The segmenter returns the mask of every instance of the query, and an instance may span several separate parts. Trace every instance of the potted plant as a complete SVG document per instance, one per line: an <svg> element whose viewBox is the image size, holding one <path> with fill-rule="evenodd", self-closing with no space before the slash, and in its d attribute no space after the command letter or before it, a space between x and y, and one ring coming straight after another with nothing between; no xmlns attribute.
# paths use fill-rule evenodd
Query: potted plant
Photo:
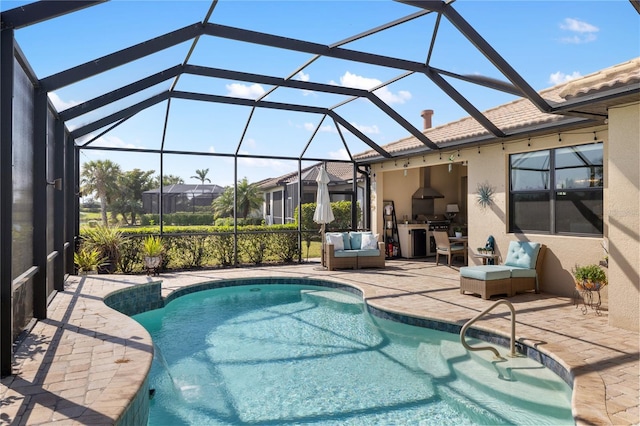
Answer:
<svg viewBox="0 0 640 426"><path fill-rule="evenodd" d="M119 229L106 226L96 226L98 227L85 229L83 237L84 243L89 250L97 250L105 261L98 268L98 273L102 273L111 274L115 272L120 254L120 246L124 239L122 233Z"/></svg>
<svg viewBox="0 0 640 426"><path fill-rule="evenodd" d="M460 226L456 226L455 228L454 226L454 231L456 239L457 238L461 238L462 236L462 228Z"/></svg>
<svg viewBox="0 0 640 426"><path fill-rule="evenodd" d="M96 249L90 249L86 247L82 247L79 251L74 253L74 262L78 270L81 275L93 274L97 273L98 268L104 264L104 258L101 257L100 252Z"/></svg>
<svg viewBox="0 0 640 426"><path fill-rule="evenodd" d="M149 274L152 271L157 274L158 270L162 263L162 258L165 248L161 237L151 236L147 236L144 241L142 250L144 266Z"/></svg>
<svg viewBox="0 0 640 426"><path fill-rule="evenodd" d="M572 270L575 280L577 290L588 290L597 291L608 284L606 273L599 265L593 264L582 266L576 265Z"/></svg>

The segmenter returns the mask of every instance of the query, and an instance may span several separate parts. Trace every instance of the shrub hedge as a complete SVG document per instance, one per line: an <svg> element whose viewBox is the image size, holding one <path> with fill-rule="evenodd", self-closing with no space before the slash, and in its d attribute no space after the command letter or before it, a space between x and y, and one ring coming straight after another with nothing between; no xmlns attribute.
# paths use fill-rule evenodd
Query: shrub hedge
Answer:
<svg viewBox="0 0 640 426"><path fill-rule="evenodd" d="M162 264L164 269L190 269L204 267L223 267L235 264L233 226L215 226L163 226L165 251ZM297 224L284 225L260 226L252 225L238 226L238 264L260 264L270 262L292 262L299 254ZM117 265L117 272L126 273L142 272L144 270L141 255L144 237L159 234L159 226L146 226L135 228L121 228L122 234L125 237L120 245L120 255ZM81 238L86 230L81 229Z"/></svg>

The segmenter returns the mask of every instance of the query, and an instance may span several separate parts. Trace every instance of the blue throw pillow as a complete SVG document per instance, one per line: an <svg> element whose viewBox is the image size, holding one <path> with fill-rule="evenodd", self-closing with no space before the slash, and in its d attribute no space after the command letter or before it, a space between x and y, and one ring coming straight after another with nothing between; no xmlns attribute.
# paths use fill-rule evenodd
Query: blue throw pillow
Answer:
<svg viewBox="0 0 640 426"><path fill-rule="evenodd" d="M373 233L369 231L361 232L360 232L353 231L349 233L351 249L358 250L362 249L362 236L364 233L371 234Z"/></svg>
<svg viewBox="0 0 640 426"><path fill-rule="evenodd" d="M353 248L350 240L350 236L349 233L345 232L342 232L343 243L345 250L349 250Z"/></svg>

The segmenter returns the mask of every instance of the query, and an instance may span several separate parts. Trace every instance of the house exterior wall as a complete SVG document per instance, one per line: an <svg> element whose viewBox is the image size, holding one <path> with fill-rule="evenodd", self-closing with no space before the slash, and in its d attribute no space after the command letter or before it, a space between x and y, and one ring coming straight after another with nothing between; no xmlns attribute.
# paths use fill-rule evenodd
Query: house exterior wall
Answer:
<svg viewBox="0 0 640 426"><path fill-rule="evenodd" d="M606 190L608 194L607 212L608 217L609 261L609 323L613 326L638 331L640 327L639 307L640 303L640 280L639 276L640 254L640 226L639 222L640 208L640 103L609 109L608 181Z"/></svg>
<svg viewBox="0 0 640 426"><path fill-rule="evenodd" d="M574 280L571 271L576 264L597 264L604 259L603 237L572 236L541 233L514 234L508 232L509 214L509 154L592 143L595 130L599 140L603 140L606 147L608 134L602 129L593 128L559 135L555 134L544 137L517 141L504 145L504 150L501 144L481 148L480 153L475 150L463 153L463 157L468 159L468 210L469 246L472 248L484 246L488 235L495 237L497 251L504 259L510 241L519 240L538 242L546 245L548 249L544 260L542 276L539 283L541 291L562 296L572 297L574 293ZM495 192L493 204L483 209L477 202L477 185L487 183L494 188ZM601 292L606 305L607 295L607 287ZM481 263L476 259L470 258L470 264ZM607 195L605 190L603 203L607 204ZM606 148L605 149L605 177L606 175Z"/></svg>
<svg viewBox="0 0 640 426"><path fill-rule="evenodd" d="M609 310L610 325L638 331L640 320L639 314L640 288L639 274L640 256L640 171L640 104L611 109L608 126L591 127L570 132L514 141L508 143L464 149L457 151L409 158L409 166L405 177L403 166L392 161L371 165L374 176L371 183L372 225L374 232L383 234L382 208L384 200L394 200L398 221L405 214L410 214L410 196L420 183L418 169L425 166L432 167L431 186L444 193L447 198L436 200L435 213L443 211L447 203L463 202L462 197L466 197L469 244L470 249L484 246L489 235L494 236L498 253L504 257L510 241L521 240L540 242L548 247L540 283L540 291L567 297L573 297L575 285L571 270L576 265L599 264L609 252L609 285L602 290L603 307ZM598 237L559 235L540 233L513 234L508 232L509 214L509 154L593 143L594 137L603 142L604 166L604 236ZM494 203L484 210L477 202L477 187L478 183L489 183L495 190ZM452 173L447 172L449 156L455 153ZM461 179L466 179L467 194L461 194ZM481 263L476 259L470 258L470 265Z"/></svg>

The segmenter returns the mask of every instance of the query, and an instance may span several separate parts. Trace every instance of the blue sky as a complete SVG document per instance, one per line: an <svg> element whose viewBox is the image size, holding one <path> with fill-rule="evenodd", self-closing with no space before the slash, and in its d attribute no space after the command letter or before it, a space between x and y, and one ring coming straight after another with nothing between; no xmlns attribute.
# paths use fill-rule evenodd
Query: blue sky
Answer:
<svg viewBox="0 0 640 426"><path fill-rule="evenodd" d="M640 56L640 17L628 0L588 1L501 1L457 0L452 6L489 42L534 89L540 90ZM115 0L16 31L16 39L39 79L146 40L203 20L211 3L207 1L119 1ZM312 142L308 142L322 117L313 114L257 109L251 114L251 108L173 99L164 137L166 149L231 154L235 152L257 155L298 157L309 143L305 158L346 158L347 151L331 119L324 119ZM208 22L244 28L328 45L415 12L418 8L391 1L256 1L220 0ZM188 63L284 77L294 74L293 79L369 89L404 74L398 70L321 57L299 72L294 73L313 56L203 36ZM51 93L52 102L61 110L185 61L190 41ZM468 115L423 75L412 74L376 91L377 95L417 128L422 129L421 110L434 109L434 127ZM431 14L342 46L346 48L421 62L426 60L436 14ZM430 65L460 74L481 75L506 80L448 21L442 19ZM93 145L159 149L162 142L167 106L166 102L147 109L96 140ZM339 114L381 146L408 136L408 132L367 101L355 100L335 109ZM229 186L234 180L232 157L193 156L165 156L164 173L179 175L188 183L195 183L195 169L208 169L211 182ZM183 75L177 83L176 90L250 98L264 95L271 87L250 83ZM237 179L246 177L252 182L298 169L295 161L267 159L239 159ZM81 161L110 158L126 170L135 168L160 170L158 155L84 150ZM281 88L269 94L266 100L329 107L348 99L341 96ZM482 111L509 101L514 97L450 79L456 88ZM72 129L169 88L171 80L68 123ZM354 155L369 147L343 130L348 150ZM28 3L3 0L0 4L2 11Z"/></svg>

